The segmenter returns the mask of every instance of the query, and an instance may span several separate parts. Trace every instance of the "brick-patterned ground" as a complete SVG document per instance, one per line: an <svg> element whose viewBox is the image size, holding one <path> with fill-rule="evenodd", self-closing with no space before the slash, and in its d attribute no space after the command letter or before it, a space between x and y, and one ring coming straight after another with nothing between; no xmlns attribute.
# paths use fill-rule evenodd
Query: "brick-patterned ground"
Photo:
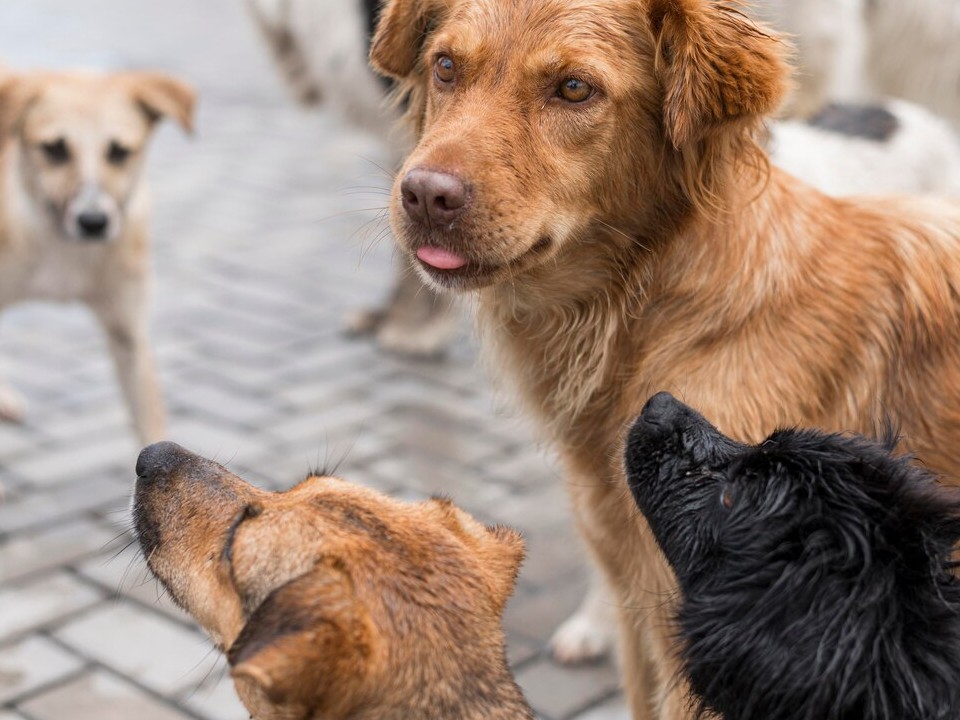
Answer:
<svg viewBox="0 0 960 720"><path fill-rule="evenodd" d="M622 717L615 674L608 665L568 671L552 665L541 652L550 631L574 606L584 586L582 554L569 522L562 481L517 419L496 407L467 335L447 360L437 363L409 362L379 354L368 342L345 340L338 331L345 310L381 297L389 280L389 246L370 247L383 226L373 221L384 196L364 188L385 183L369 143L332 119L289 105L237 0L5 0L0 5L0 59L12 65L154 67L180 73L200 86L202 98L197 137L187 140L171 127L162 128L151 152L157 280L154 330L172 416L173 437L187 446L216 457L253 481L280 487L300 478L312 463L346 455L341 474L408 498L443 491L481 517L522 527L529 540L529 559L506 619L514 667L534 706L549 720ZM0 427L0 478L7 495L0 507L0 720L241 720L245 717L219 660L189 620L160 595L127 544L127 508L136 450L101 337L91 319L78 307L20 306L0 320L0 361L8 378L30 401L27 424Z"/></svg>

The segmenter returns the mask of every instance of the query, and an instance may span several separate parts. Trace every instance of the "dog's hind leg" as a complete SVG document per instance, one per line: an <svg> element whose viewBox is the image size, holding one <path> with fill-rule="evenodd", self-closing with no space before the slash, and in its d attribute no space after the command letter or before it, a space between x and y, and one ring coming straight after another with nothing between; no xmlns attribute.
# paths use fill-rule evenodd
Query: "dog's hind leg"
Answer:
<svg viewBox="0 0 960 720"><path fill-rule="evenodd" d="M617 605L606 581L594 567L589 589L579 608L554 632L549 644L551 654L557 662L567 665L578 664L598 660L607 655L614 647L617 635Z"/></svg>
<svg viewBox="0 0 960 720"><path fill-rule="evenodd" d="M147 333L146 303L140 291L129 292L137 298L111 298L111 301L94 305L93 309L105 330L118 375L119 381L140 440L144 444L150 444L166 438L166 412L152 350Z"/></svg>

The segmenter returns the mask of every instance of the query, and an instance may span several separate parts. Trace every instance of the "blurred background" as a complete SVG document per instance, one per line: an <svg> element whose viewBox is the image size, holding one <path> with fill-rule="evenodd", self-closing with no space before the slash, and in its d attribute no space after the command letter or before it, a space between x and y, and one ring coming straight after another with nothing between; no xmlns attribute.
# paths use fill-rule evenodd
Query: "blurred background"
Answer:
<svg viewBox="0 0 960 720"><path fill-rule="evenodd" d="M389 182L383 144L350 127L340 114L298 107L270 59L267 47L241 0L1 0L0 5L0 63L16 68L144 68L165 70L196 85L200 98L195 136L187 138L172 122L161 125L149 152L148 177L152 187L155 277L152 327L174 439L261 485L286 487L326 460L340 461L340 475L409 498L444 492L481 518L521 527L528 537L529 557L506 619L512 664L536 709L549 719L619 717L616 674L607 662L573 670L556 667L542 650L550 633L575 607L585 587L582 550L568 519L563 483L521 422L498 407L470 342L468 321L442 361L409 360L381 352L369 339L349 340L340 332L346 311L384 299L392 283L391 244L380 216ZM32 304L14 307L0 315L0 369L28 403L25 425L0 424L0 478L6 497L0 505L0 720L247 719L221 661L201 632L163 596L130 543L128 507L138 449L100 329L85 308Z"/></svg>

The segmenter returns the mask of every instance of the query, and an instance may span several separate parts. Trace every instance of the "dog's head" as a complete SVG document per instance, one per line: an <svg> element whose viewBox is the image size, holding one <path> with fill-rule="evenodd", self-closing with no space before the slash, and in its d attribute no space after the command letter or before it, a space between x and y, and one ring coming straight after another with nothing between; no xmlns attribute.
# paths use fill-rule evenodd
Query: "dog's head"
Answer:
<svg viewBox="0 0 960 720"><path fill-rule="evenodd" d="M115 239L123 232L126 211L139 184L147 142L157 120L166 115L175 119L188 131L191 126L195 92L179 81L160 73L128 72L108 74L69 74L37 73L13 74L0 79L0 145L15 143L17 169L34 213L65 239L91 241Z"/></svg>
<svg viewBox="0 0 960 720"><path fill-rule="evenodd" d="M147 447L138 461L134 514L138 539L150 567L178 603L191 613L226 653L240 698L257 720L305 720L363 716L364 709L377 708L384 717L418 716L397 709L415 707L436 692L452 703L462 681L493 665L505 666L500 618L523 555L523 540L511 530L485 527L444 499L406 504L336 478L313 476L283 494L258 490L219 466L169 442Z"/></svg>
<svg viewBox="0 0 960 720"><path fill-rule="evenodd" d="M628 484L679 580L682 596L678 617L684 658L692 686L708 707L731 719L831 720L958 717L960 703L955 677L960 667L960 586L951 571L953 546L960 536L960 497L937 484L929 473L892 453L894 443L802 430L781 430L756 447L736 443L718 432L706 419L665 393L652 397L629 434L627 456Z"/></svg>
<svg viewBox="0 0 960 720"><path fill-rule="evenodd" d="M430 280L443 287L466 289L489 286L541 266L589 233L607 233L625 243L652 236L682 209L703 204L737 155L748 155L752 130L761 116L775 108L783 91L785 71L778 44L726 3L709 0L545 0L537 3L506 0L387 0L372 46L372 64L406 90L419 141L399 174L393 195L392 222L398 239Z"/></svg>

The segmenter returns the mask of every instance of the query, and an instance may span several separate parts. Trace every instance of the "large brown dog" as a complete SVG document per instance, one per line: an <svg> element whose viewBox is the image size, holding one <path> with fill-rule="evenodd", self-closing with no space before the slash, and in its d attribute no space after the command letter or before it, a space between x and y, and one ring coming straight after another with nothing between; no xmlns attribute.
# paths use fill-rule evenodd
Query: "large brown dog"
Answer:
<svg viewBox="0 0 960 720"><path fill-rule="evenodd" d="M830 199L770 166L753 139L765 115L776 109L787 85L782 46L728 3L701 0L389 0L372 47L372 61L405 88L419 140L396 183L392 219L396 237L436 286L478 293L480 323L493 359L561 450L579 523L618 597L626 681L636 718L681 718L688 713L684 688L677 682L669 616L673 579L626 494L620 449L623 427L656 391L673 390L735 437L756 442L779 425L798 423L863 431L888 412L902 425L912 449L937 471L956 477L960 462L954 450L960 440L960 208L935 201Z"/></svg>
<svg viewBox="0 0 960 720"><path fill-rule="evenodd" d="M82 302L92 310L104 328L136 429L143 442L157 441L165 436L165 412L148 333L148 298L150 279L149 196L143 174L148 141L159 119L169 116L190 131L196 94L189 86L165 74L148 72L88 73L26 72L0 75L0 309L25 301ZM12 389L0 381L0 420L19 420L23 412L22 402Z"/></svg>
<svg viewBox="0 0 960 720"><path fill-rule="evenodd" d="M255 720L399 720L455 718L463 720L532 720L533 715L507 668L500 618L524 553L522 537L510 529L482 525L445 499L407 504L332 477L310 477L286 493L271 493L254 488L219 466L166 441L145 449L138 460L134 512L137 535L150 567L181 605L194 615L228 657L238 694Z"/></svg>

